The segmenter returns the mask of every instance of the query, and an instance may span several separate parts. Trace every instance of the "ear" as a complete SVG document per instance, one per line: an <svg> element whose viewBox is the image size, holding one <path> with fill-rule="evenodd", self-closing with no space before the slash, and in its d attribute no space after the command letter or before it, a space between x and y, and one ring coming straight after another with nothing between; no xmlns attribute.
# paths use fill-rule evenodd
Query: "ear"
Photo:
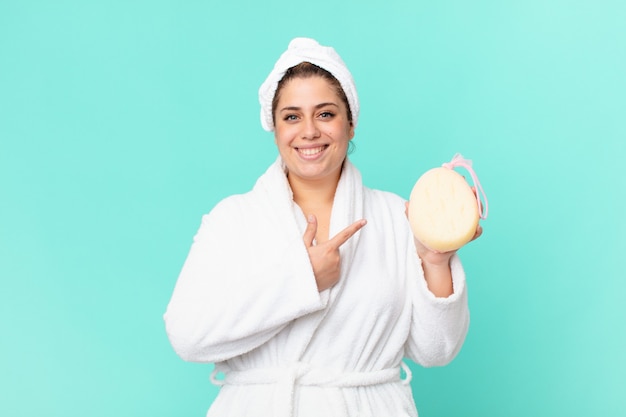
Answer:
<svg viewBox="0 0 626 417"><path fill-rule="evenodd" d="M354 136L355 132L355 128L353 122L350 122L349 133L349 140L352 140Z"/></svg>

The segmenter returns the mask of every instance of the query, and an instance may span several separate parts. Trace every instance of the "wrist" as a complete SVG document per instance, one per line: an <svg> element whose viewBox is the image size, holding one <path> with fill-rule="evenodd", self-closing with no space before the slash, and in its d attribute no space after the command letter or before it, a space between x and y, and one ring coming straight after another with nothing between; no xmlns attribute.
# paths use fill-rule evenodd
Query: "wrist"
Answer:
<svg viewBox="0 0 626 417"><path fill-rule="evenodd" d="M429 251L423 254L418 254L421 260L423 268L435 269L437 270L450 268L451 259L454 253L454 252L441 253Z"/></svg>
<svg viewBox="0 0 626 417"><path fill-rule="evenodd" d="M428 261L422 260L422 267L425 272L427 271L432 272L438 273L439 272L445 272L450 271L450 261L448 258L447 260L435 262Z"/></svg>
<svg viewBox="0 0 626 417"><path fill-rule="evenodd" d="M437 297L449 297L453 292L453 288L452 275L450 265L451 256L445 258L445 260L434 262L426 261L422 260L422 267L424 275L424 278L430 291Z"/></svg>

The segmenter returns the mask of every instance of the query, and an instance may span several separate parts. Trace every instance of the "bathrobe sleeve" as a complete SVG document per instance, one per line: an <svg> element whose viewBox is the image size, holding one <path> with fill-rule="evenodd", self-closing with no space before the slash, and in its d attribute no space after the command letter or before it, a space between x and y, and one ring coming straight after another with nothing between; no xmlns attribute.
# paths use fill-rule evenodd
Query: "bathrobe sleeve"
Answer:
<svg viewBox="0 0 626 417"><path fill-rule="evenodd" d="M381 246L375 246L368 250L383 251L385 267L382 272L389 277L384 279L398 279L398 291L402 291L403 309L402 331L404 348L404 356L423 366L441 366L450 362L460 350L468 330L469 322L468 302L464 271L459 258L456 254L450 259L454 293L446 298L438 298L429 290L425 279L421 261L418 256L412 231L406 215L405 200L394 193L373 191L368 194L369 214L372 218L367 230L377 236L376 240L385 243Z"/></svg>
<svg viewBox="0 0 626 417"><path fill-rule="evenodd" d="M265 343L293 320L324 308L328 299L326 292L319 293L305 246L299 233L286 234L276 228L282 223L263 210L258 210L253 197L246 194L225 199L203 218L179 277L164 317L167 334L177 354L185 360L199 362L219 362L247 352Z"/></svg>
<svg viewBox="0 0 626 417"><path fill-rule="evenodd" d="M423 366L440 366L448 364L459 352L465 339L469 325L469 313L464 271L457 253L452 256L451 265L454 293L446 298L437 298L428 288L424 276L419 257L414 256L414 245L409 245L410 251L408 255L410 264L409 268L408 285L412 307L412 316L410 333L406 345L406 353L408 357Z"/></svg>

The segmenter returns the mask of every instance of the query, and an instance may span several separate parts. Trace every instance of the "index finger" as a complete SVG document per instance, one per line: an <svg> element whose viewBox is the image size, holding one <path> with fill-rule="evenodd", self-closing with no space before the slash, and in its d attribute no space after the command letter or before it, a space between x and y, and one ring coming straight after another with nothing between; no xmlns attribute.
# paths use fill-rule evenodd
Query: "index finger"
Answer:
<svg viewBox="0 0 626 417"><path fill-rule="evenodd" d="M336 248L338 248L342 245L350 238L368 222L364 218L347 227L340 232L327 242Z"/></svg>

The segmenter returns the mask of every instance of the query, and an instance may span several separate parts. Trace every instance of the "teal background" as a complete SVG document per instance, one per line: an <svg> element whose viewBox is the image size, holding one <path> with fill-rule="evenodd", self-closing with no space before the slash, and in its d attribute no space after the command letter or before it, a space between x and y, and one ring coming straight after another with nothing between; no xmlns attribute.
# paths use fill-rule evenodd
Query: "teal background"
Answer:
<svg viewBox="0 0 626 417"><path fill-rule="evenodd" d="M260 129L257 89L292 36L310 36L336 48L352 70L363 106L352 157L368 185L407 196L420 173L449 160L457 151L472 160L489 198L490 213L483 236L460 251L468 274L472 320L470 332L461 354L448 367L425 369L414 366L413 387L420 416L626 416L626 275L624 271L626 192L623 164L626 148L626 5L622 0L404 1L239 2L142 0L76 1L0 0L0 416L203 416L217 392L207 379L212 366L182 362L172 351L161 318L201 216L224 196L248 190L277 154L271 135Z"/></svg>

